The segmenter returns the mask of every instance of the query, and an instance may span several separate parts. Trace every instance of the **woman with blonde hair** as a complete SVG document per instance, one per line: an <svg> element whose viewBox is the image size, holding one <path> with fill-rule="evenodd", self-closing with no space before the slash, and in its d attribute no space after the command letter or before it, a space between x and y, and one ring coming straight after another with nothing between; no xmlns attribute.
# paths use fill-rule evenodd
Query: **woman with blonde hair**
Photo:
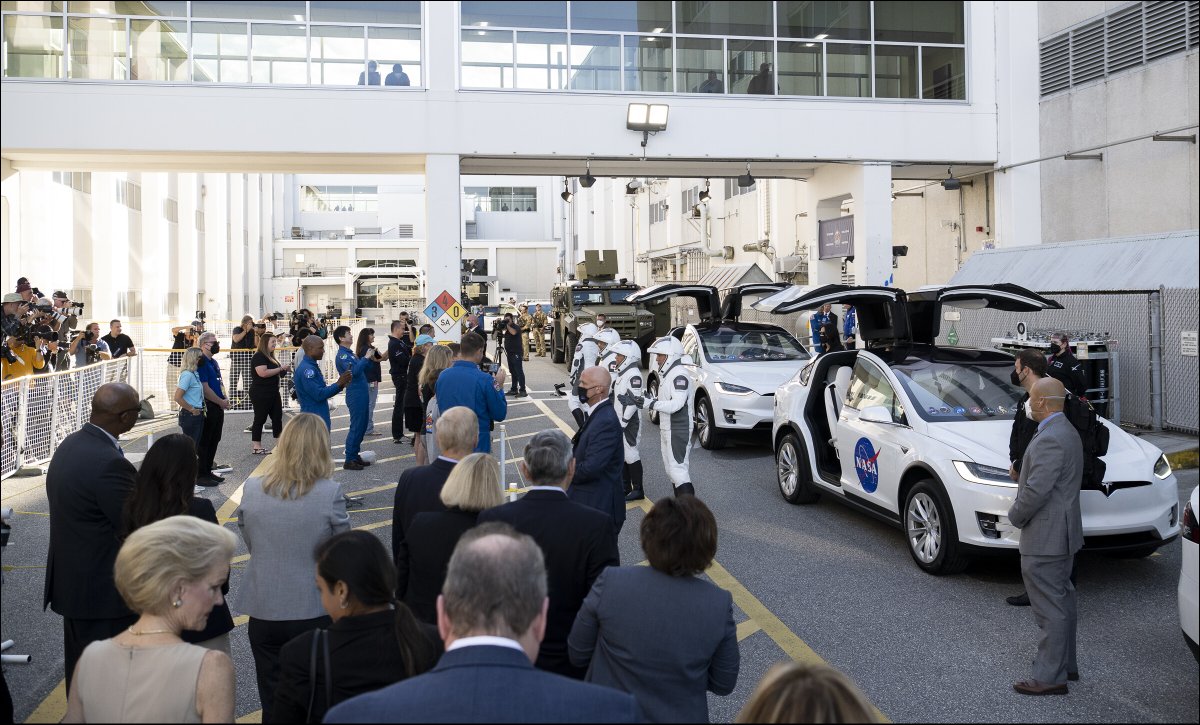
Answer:
<svg viewBox="0 0 1200 725"><path fill-rule="evenodd" d="M286 424L273 455L266 461L264 474L245 481L241 503L234 515L251 556L236 595L234 609L249 616L248 633L255 664L259 695L263 708L263 722L273 722L274 691L279 675L279 651L286 642L301 634L330 624L312 577L312 553L318 544L350 527L341 485L330 478L333 469L328 430L320 416L301 412Z"/></svg>
<svg viewBox="0 0 1200 725"><path fill-rule="evenodd" d="M224 527L181 514L151 523L133 532L120 549L114 565L114 584L130 609L139 614L139 619L122 634L87 645L76 667L63 722L165 722L185 723L234 721L235 677L232 661L226 653L183 642L182 631L203 629L213 607L223 602L222 587L226 581L237 538Z"/></svg>
<svg viewBox="0 0 1200 725"><path fill-rule="evenodd" d="M878 722L874 709L854 684L841 672L827 665L809 665L792 661L775 665L763 678L747 703L737 716L735 723L871 723Z"/></svg>
<svg viewBox="0 0 1200 725"><path fill-rule="evenodd" d="M423 404L425 449L428 461L435 461L440 454L435 435L436 422L440 415L440 409L436 400L436 381L441 372L449 367L452 363L453 354L449 346L438 345L430 349L422 366L418 380L418 386Z"/></svg>
<svg viewBox="0 0 1200 725"><path fill-rule="evenodd" d="M181 366L173 401L179 406L178 423L182 430L198 447L204 424L205 407L202 383L199 378L197 368L203 356L202 351L197 347L190 347L182 355Z"/></svg>
<svg viewBox="0 0 1200 725"><path fill-rule="evenodd" d="M398 597L408 605L418 619L429 624L437 624L436 600L441 590L452 553L461 535L475 526L480 512L503 503L499 464L490 454L474 453L465 457L454 466L440 494L445 511L419 513L413 519L406 533L406 545L398 553L403 560L397 564L407 570L406 591L398 592Z"/></svg>
<svg viewBox="0 0 1200 725"><path fill-rule="evenodd" d="M279 439L283 427L282 418L283 411L280 393L280 377L293 367L289 364L281 364L275 357L277 342L276 336L269 332L263 332L258 337L256 352L250 360L251 382L249 386L249 395L254 411L253 421L251 426L252 444L252 454L257 455L264 455L269 452L261 445L263 426L269 416L271 420L273 438Z"/></svg>

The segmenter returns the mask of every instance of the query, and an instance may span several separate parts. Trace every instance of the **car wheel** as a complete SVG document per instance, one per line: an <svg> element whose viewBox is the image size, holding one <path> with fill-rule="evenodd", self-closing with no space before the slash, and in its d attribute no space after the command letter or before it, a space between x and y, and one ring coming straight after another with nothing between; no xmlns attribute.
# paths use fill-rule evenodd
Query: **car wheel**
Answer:
<svg viewBox="0 0 1200 725"><path fill-rule="evenodd" d="M560 364L564 362L565 356L565 349L560 338L559 328L556 325L553 329L551 350L552 362L556 364Z"/></svg>
<svg viewBox="0 0 1200 725"><path fill-rule="evenodd" d="M647 385L647 390L646 397L657 399L659 387L659 383L657 377L651 377ZM651 423L655 425L659 425L659 413L652 409L648 411L648 417Z"/></svg>
<svg viewBox="0 0 1200 725"><path fill-rule="evenodd" d="M910 553L918 566L928 573L936 575L958 574L966 566L968 559L961 554L953 512L940 485L932 479L923 479L911 488L906 498L903 511L904 531Z"/></svg>
<svg viewBox="0 0 1200 725"><path fill-rule="evenodd" d="M781 494L786 501L794 505L815 503L819 497L819 493L811 481L804 448L798 437L793 433L788 433L782 439L776 451L777 480Z"/></svg>
<svg viewBox="0 0 1200 725"><path fill-rule="evenodd" d="M695 424L700 444L705 450L718 450L725 446L725 434L717 427L712 405L707 395L699 394L696 399L695 406Z"/></svg>

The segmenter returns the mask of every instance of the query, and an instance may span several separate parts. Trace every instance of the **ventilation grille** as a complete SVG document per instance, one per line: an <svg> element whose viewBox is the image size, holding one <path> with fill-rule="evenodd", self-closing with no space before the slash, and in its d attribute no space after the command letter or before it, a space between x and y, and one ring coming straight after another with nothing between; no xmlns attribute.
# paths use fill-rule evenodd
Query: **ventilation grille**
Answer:
<svg viewBox="0 0 1200 725"><path fill-rule="evenodd" d="M1042 41L1040 45L1040 87L1042 97L1197 47L1200 24L1200 0L1186 2L1159 1L1138 3L1118 9L1104 17Z"/></svg>
<svg viewBox="0 0 1200 725"><path fill-rule="evenodd" d="M414 224L401 224L397 226L397 238L414 238Z"/></svg>

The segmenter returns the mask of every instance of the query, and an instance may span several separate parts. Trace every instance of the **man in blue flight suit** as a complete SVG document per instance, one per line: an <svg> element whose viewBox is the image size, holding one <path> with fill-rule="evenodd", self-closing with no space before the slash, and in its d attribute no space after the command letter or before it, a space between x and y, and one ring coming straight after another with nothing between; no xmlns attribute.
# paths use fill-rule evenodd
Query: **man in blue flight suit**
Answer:
<svg viewBox="0 0 1200 725"><path fill-rule="evenodd" d="M316 335L310 335L303 340L302 347L305 355L294 371L294 380L296 395L302 412L312 413L321 417L329 429L331 422L327 400L337 394L350 383L352 375L349 371L342 373L336 383L327 386L317 363L324 357L324 341Z"/></svg>
<svg viewBox="0 0 1200 725"><path fill-rule="evenodd" d="M848 304L844 304L843 307L842 331L843 343L847 349L852 349L856 346L857 330L857 322L856 311L854 307Z"/></svg>
<svg viewBox="0 0 1200 725"><path fill-rule="evenodd" d="M369 357L358 358L352 350L353 334L349 326L339 326L334 331L334 338L339 346L335 361L335 368L342 376L349 372L352 377L349 385L346 389L346 399L350 415L350 424L345 446L344 470L361 470L370 464L364 461L360 455L361 444L366 430L369 405L369 384L366 377L366 370L370 363Z"/></svg>
<svg viewBox="0 0 1200 725"><path fill-rule="evenodd" d="M831 305L824 305L817 311L811 314L809 322L813 352L819 354L825 351L821 339L820 332L821 328L828 320L828 314L831 308Z"/></svg>

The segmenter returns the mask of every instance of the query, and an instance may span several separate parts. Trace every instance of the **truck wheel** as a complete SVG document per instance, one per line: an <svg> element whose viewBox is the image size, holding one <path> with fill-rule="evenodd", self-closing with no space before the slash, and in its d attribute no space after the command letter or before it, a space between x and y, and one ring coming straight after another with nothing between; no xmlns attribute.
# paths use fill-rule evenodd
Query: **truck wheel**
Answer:
<svg viewBox="0 0 1200 725"><path fill-rule="evenodd" d="M553 363L560 364L564 362L564 350L563 343L560 334L559 326L553 328L551 357Z"/></svg>
<svg viewBox="0 0 1200 725"><path fill-rule="evenodd" d="M569 371L571 362L574 358L576 344L576 337L568 332L565 333L564 350L564 358L563 362L567 365Z"/></svg>

